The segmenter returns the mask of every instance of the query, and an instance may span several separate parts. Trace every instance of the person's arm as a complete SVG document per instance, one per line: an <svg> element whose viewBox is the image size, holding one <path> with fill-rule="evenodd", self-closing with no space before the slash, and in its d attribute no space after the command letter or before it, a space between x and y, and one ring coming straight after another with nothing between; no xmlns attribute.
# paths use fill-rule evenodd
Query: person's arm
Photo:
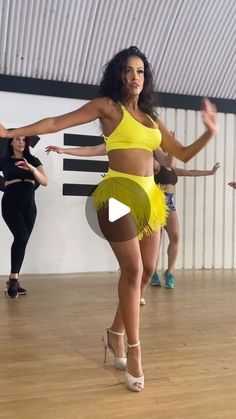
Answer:
<svg viewBox="0 0 236 419"><path fill-rule="evenodd" d="M175 157L167 152L164 152L160 147L154 151L153 156L154 154L154 159L160 163L160 165L167 167L175 168L175 164L176 160Z"/></svg>
<svg viewBox="0 0 236 419"><path fill-rule="evenodd" d="M190 170L178 168L175 168L176 175L179 177L180 176L191 176L189 177L207 176L214 175L219 168L220 167L220 163L216 163L211 170L194 170L196 169Z"/></svg>
<svg viewBox="0 0 236 419"><path fill-rule="evenodd" d="M34 168L33 173L34 176L36 181L41 185L46 186L48 185L48 180L44 169L42 165L38 166L39 167Z"/></svg>
<svg viewBox="0 0 236 419"><path fill-rule="evenodd" d="M41 185L46 186L48 185L48 180L43 167L42 165L35 167L32 165L28 163L26 159L24 159L14 164L18 167L24 170L28 170L32 172L34 176L36 181Z"/></svg>
<svg viewBox="0 0 236 419"><path fill-rule="evenodd" d="M5 190L5 180L3 176L1 174L0 177L0 191L4 192Z"/></svg>
<svg viewBox="0 0 236 419"><path fill-rule="evenodd" d="M207 99L203 100L201 115L202 113L202 120L206 128L205 133L201 136L193 143L187 146L185 146L175 139L174 137L167 129L161 121L158 121L158 125L162 135L162 146L165 151L174 156L178 159L184 162L188 162L192 158L206 146L217 130L217 114L216 110L215 105Z"/></svg>
<svg viewBox="0 0 236 419"><path fill-rule="evenodd" d="M161 168L161 165L154 157L153 162L153 170L154 174L158 174L159 173Z"/></svg>
<svg viewBox="0 0 236 419"><path fill-rule="evenodd" d="M109 99L107 98L98 98L91 101L85 105L78 109L72 112L57 116L53 117L46 118L38 121L32 124L22 127L10 130L8 130L0 124L0 137L6 138L10 138L18 136L25 136L40 135L48 133L54 133L70 127L81 125L93 121L97 119L101 119L107 116L108 103Z"/></svg>
<svg viewBox="0 0 236 419"><path fill-rule="evenodd" d="M104 143L94 146L89 146L69 148L61 147L50 145L45 148L46 153L48 154L51 152L55 152L59 154L65 154L77 156L99 156L106 155L107 153L105 143Z"/></svg>
<svg viewBox="0 0 236 419"><path fill-rule="evenodd" d="M227 184L235 189L236 189L236 181L232 181Z"/></svg>

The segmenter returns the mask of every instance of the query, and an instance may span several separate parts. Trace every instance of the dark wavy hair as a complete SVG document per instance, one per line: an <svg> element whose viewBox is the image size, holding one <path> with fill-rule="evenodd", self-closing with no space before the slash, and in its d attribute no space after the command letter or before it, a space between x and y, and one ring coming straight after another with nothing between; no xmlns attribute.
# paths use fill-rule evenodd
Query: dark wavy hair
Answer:
<svg viewBox="0 0 236 419"><path fill-rule="evenodd" d="M28 158L33 155L31 155L29 145L29 141L28 137L25 137L25 148L23 152L23 158L29 159ZM13 139L14 138L9 138L6 152L6 157L10 157L10 156L14 155L13 145L12 147L11 143Z"/></svg>
<svg viewBox="0 0 236 419"><path fill-rule="evenodd" d="M124 88L122 78L122 74L127 64L128 58L132 56L138 57L143 61L144 65L144 84L142 92L140 94L138 102L139 108L144 112L148 114L153 117L156 117L156 113L154 108L156 105L154 97L153 73L149 63L145 55L135 46L130 47L119 52L104 66L103 70L103 74L100 85L100 89L99 96L106 96L112 99L116 102L121 102L124 98Z"/></svg>

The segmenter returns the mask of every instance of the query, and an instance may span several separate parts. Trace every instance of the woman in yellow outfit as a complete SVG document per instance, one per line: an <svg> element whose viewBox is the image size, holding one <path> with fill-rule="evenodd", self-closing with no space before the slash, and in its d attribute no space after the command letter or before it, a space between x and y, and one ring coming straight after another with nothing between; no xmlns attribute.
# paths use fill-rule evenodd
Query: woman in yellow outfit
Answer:
<svg viewBox="0 0 236 419"><path fill-rule="evenodd" d="M120 369L126 369L126 383L130 390L140 392L144 386L144 378L141 360L141 349L139 332L140 296L140 285L143 277L150 278L154 271L161 227L164 223L166 216L164 195L155 184L153 174L153 152L161 144L165 151L186 162L198 153L209 141L216 131L216 111L214 105L208 100L203 101L202 117L206 130L192 145L184 146L175 139L155 115L153 97L153 79L149 64L144 54L135 47L130 47L117 53L106 66L100 86L101 97L95 99L74 111L60 116L47 118L27 126L10 131L0 125L0 137L51 133L99 119L106 141L109 163L108 175L103 179L95 192L95 205L98 209L98 218L102 229L105 228L110 244L120 266L120 276L118 288L119 302L111 327L106 330L103 340L106 352L109 348L115 356L115 366ZM109 224L107 204L112 193L123 201L123 194L133 214L128 214L118 220L118 230L115 222ZM114 233L129 232L125 241L122 237L116 240ZM126 331L128 346L127 359L123 337ZM147 203L150 196L149 207Z"/></svg>

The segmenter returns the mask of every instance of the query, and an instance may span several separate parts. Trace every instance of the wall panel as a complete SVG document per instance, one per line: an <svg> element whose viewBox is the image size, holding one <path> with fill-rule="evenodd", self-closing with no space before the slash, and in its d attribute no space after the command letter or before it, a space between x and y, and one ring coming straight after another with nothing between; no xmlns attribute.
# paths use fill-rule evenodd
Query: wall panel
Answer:
<svg viewBox="0 0 236 419"><path fill-rule="evenodd" d="M180 233L181 237L177 264L177 268L206 268L235 268L236 255L235 244L236 233L235 218L236 191L228 186L228 181L236 179L235 154L235 137L236 115L219 113L219 132L201 152L187 164L177 161L177 167L183 167L187 169L210 170L216 162L220 162L221 166L214 176L198 177L179 177L176 187L175 201L180 223ZM200 112L192 111L175 110L175 119L169 109L165 109L165 124L176 132L177 138L185 144L189 144L203 133L204 129L201 119ZM164 233L164 243L161 254L160 268L166 269L167 259L166 255L167 241L166 233Z"/></svg>

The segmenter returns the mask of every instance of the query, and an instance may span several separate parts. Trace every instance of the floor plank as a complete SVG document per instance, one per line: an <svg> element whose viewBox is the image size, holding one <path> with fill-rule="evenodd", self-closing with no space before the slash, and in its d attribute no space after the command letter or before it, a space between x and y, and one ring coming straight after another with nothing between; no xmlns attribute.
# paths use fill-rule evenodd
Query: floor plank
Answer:
<svg viewBox="0 0 236 419"><path fill-rule="evenodd" d="M204 271L177 271L176 276L176 286L174 290L159 289L148 286L145 295L147 305L141 308L141 333L145 387L142 393L136 394L127 390L124 383L124 373L113 369L112 355L104 368L101 338L104 328L109 326L117 298L117 274L44 275L22 276L22 285L27 288L29 294L14 300L5 297L2 291L0 297L0 419L71 419L128 418L144 417L163 419L236 419L236 306L235 302L236 282L234 271ZM3 291L6 278L1 278L0 286Z"/></svg>

